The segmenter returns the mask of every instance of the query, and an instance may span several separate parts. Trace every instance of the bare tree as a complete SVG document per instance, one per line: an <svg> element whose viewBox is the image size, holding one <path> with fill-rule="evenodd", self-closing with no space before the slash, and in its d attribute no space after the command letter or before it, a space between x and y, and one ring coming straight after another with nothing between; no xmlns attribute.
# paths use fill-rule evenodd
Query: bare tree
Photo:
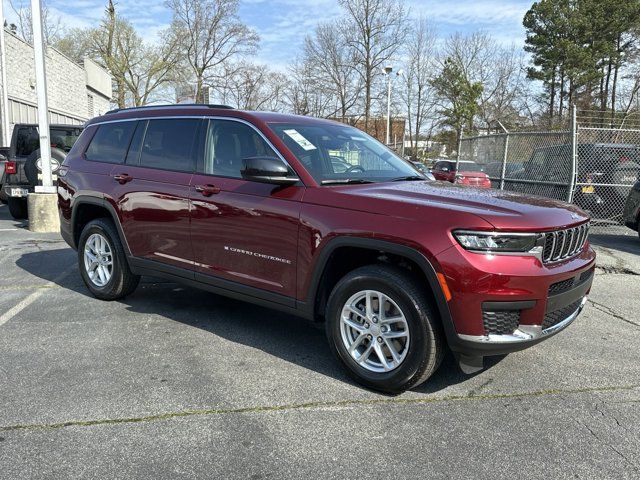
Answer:
<svg viewBox="0 0 640 480"><path fill-rule="evenodd" d="M315 68L309 61L302 58L298 58L293 62L289 68L289 82L284 91L284 95L288 105L288 110L295 114L322 117L327 116L327 112L331 104L331 95L324 91L321 85L318 83Z"/></svg>
<svg viewBox="0 0 640 480"><path fill-rule="evenodd" d="M486 127L497 119L505 123L517 121L518 113L517 104L518 96L523 90L523 83L525 78L522 54L514 47L505 48L500 46L490 35L484 32L477 32L467 35L457 33L448 38L445 43L443 57L448 59L459 67L468 83L480 83L483 87L479 103L478 117Z"/></svg>
<svg viewBox="0 0 640 480"><path fill-rule="evenodd" d="M232 105L238 108L246 110L277 110L282 102L282 97L286 82L284 75L271 71L267 66L244 61L237 64L225 64L225 81L219 85L215 87L223 103Z"/></svg>
<svg viewBox="0 0 640 480"><path fill-rule="evenodd" d="M128 93L132 96L133 106L141 106L147 104L154 93L174 80L175 69L177 61L176 52L170 41L164 43L160 46L148 46L142 45L138 48L130 49L123 49L125 70L124 79Z"/></svg>
<svg viewBox="0 0 640 480"><path fill-rule="evenodd" d="M354 67L355 61L355 50L347 44L343 29L340 24L331 23L324 23L317 26L313 36L308 36L305 40L304 53L306 61L316 66L318 84L335 98L337 106L332 116L338 114L344 122L349 111L356 103L360 97L361 83Z"/></svg>
<svg viewBox="0 0 640 480"><path fill-rule="evenodd" d="M162 41L157 45L146 45L131 24L117 14L114 2L110 0L107 5L103 19L99 27L88 29L71 29L59 38L53 46L80 64L87 56L109 71L113 79L115 101L120 108L130 105L141 106L158 99L157 95L175 79L177 68L179 51L175 48L175 37L167 32L162 33Z"/></svg>
<svg viewBox="0 0 640 480"><path fill-rule="evenodd" d="M344 8L347 14L346 24L342 27L347 34L347 42L354 49L356 66L364 87L364 106L365 128L368 128L372 102L372 92L374 83L381 73L381 68L397 53L405 39L408 32L407 21L407 13L401 0L339 0L339 4Z"/></svg>
<svg viewBox="0 0 640 480"><path fill-rule="evenodd" d="M216 68L231 60L236 56L254 51L259 38L256 33L241 22L238 16L238 0L167 0L166 4L173 14L172 31L176 39L176 44L181 54L190 68L196 88L196 102L204 101L203 88L205 83L215 83L222 77L221 72L216 72Z"/></svg>
<svg viewBox="0 0 640 480"><path fill-rule="evenodd" d="M9 0L9 4L17 19L17 32L20 37L28 43L33 44L33 37L32 18L30 4L29 0ZM43 35L47 44L54 43L58 38L62 32L61 21L59 17L54 17L51 13L46 3L43 0L42 7Z"/></svg>
<svg viewBox="0 0 640 480"><path fill-rule="evenodd" d="M410 144L411 148L414 152L424 124L427 119L431 119L430 133L437 123L437 117L435 111L434 89L431 83L437 72L437 51L436 47L437 37L435 30L425 18L419 18L412 27L412 31L406 44L406 52L407 60L404 78L403 100L407 110Z"/></svg>

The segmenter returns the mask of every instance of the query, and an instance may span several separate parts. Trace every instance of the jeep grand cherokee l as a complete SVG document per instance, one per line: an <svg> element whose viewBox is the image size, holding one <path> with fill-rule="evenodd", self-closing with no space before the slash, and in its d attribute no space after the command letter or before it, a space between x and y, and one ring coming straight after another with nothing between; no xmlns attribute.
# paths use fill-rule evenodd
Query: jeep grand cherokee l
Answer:
<svg viewBox="0 0 640 480"><path fill-rule="evenodd" d="M350 126L326 120L264 112L245 112L219 106L194 105L139 108L112 112L90 121L60 168L58 190L62 236L78 253L80 273L90 293L103 300L115 300L133 292L141 275L159 276L325 323L330 347L352 377L368 387L389 392L403 391L424 381L438 368L446 348L450 348L465 371L481 369L483 357L523 349L552 336L570 324L582 310L592 283L595 255L588 242L589 218L578 208L561 202L492 190L480 190L454 184L426 181L412 166L366 134ZM349 163L335 171L335 156Z"/></svg>

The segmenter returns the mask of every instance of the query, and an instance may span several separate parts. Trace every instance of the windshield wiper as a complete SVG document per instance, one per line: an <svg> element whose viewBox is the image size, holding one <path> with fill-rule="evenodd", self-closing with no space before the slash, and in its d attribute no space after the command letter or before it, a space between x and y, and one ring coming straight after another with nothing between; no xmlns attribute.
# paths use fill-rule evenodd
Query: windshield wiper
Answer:
<svg viewBox="0 0 640 480"><path fill-rule="evenodd" d="M414 175L409 175L411 176L407 176L394 178L388 181L394 182L399 181L418 181L427 180L427 178L422 176Z"/></svg>
<svg viewBox="0 0 640 480"><path fill-rule="evenodd" d="M332 179L328 180L322 180L320 185L342 184L367 184L374 183L373 181L361 179Z"/></svg>

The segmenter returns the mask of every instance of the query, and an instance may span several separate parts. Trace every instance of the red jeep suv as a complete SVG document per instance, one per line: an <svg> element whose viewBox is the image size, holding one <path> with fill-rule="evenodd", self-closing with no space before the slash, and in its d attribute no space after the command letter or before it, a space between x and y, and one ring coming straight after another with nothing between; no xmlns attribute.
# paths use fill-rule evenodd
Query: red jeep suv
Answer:
<svg viewBox="0 0 640 480"><path fill-rule="evenodd" d="M481 369L483 356L509 353L535 344L566 328L582 310L593 279L595 255L588 242L589 218L578 208L561 202L499 191L428 181L410 164L358 129L328 120L272 113L239 111L224 106L180 105L116 110L89 122L60 169L58 189L62 236L78 253L80 274L92 295L108 301L133 293L141 275L160 276L200 288L325 323L330 347L354 379L371 388L396 393L422 383L438 368L447 347L451 349L465 372Z"/></svg>
<svg viewBox="0 0 640 480"><path fill-rule="evenodd" d="M475 162L462 160L458 162L458 170L456 170L456 161L446 160L442 160L435 163L432 173L436 180L448 181L453 183L476 187L477 188L491 188L491 182L489 176L483 171L483 167Z"/></svg>

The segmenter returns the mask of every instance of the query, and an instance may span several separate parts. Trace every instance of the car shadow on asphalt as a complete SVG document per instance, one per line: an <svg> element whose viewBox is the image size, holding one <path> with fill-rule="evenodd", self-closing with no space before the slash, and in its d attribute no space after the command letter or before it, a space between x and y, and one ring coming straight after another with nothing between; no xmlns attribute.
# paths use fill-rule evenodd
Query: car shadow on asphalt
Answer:
<svg viewBox="0 0 640 480"><path fill-rule="evenodd" d="M589 237L589 243L611 250L615 250L628 253L640 255L640 240L636 234L626 235L597 235L591 234Z"/></svg>
<svg viewBox="0 0 640 480"><path fill-rule="evenodd" d="M344 372L342 368L330 353L323 328L306 320L294 316L164 280L144 276L135 293L117 302L125 305L132 313L161 315L166 318L213 334L233 342L254 348L307 369L346 383L357 386ZM75 253L70 248L25 253L16 261L16 265L31 274L93 299L83 284L79 274L73 267L76 263ZM448 352L437 372L426 382L412 390L417 393L430 394L469 380L475 375L464 374L460 371L452 354ZM500 361L502 357L485 360L485 371ZM61 277L60 273L63 266L70 270L69 274Z"/></svg>

